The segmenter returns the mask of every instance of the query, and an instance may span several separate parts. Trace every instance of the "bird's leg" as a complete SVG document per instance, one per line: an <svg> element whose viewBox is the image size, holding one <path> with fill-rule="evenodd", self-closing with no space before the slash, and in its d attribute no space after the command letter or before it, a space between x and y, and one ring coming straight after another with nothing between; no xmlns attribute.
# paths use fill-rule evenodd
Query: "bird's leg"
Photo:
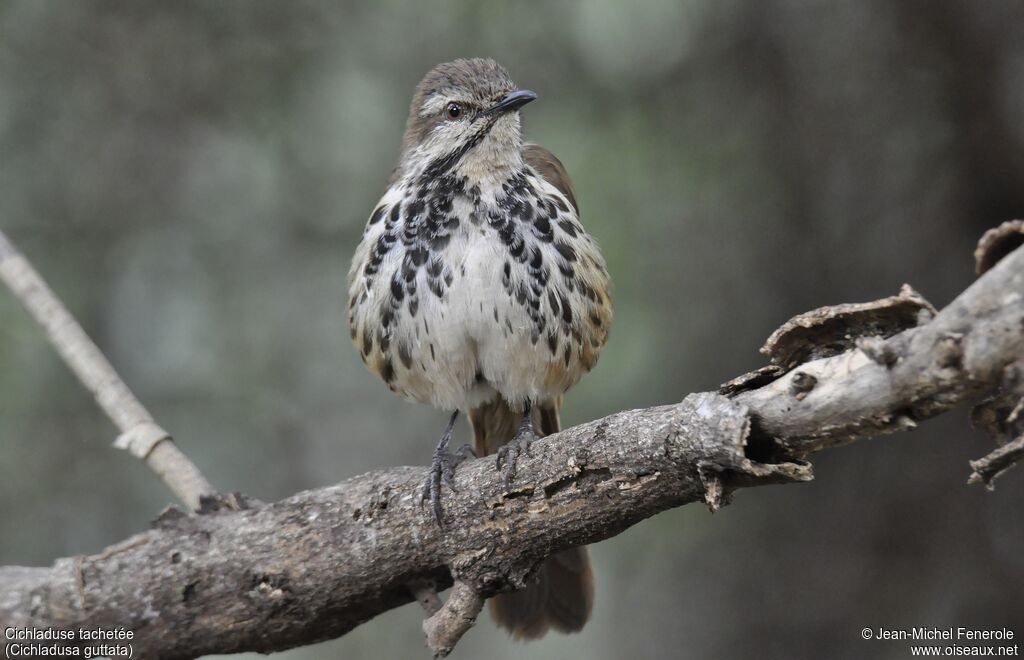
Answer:
<svg viewBox="0 0 1024 660"><path fill-rule="evenodd" d="M456 490L453 477L455 468L469 456L475 456L475 452L468 444L464 444L453 454L447 450L459 413L458 409L452 414L434 451L430 469L425 480L421 496L421 503L429 498L432 506L432 515L436 523L441 526L441 517L440 492L442 479L454 493Z"/></svg>
<svg viewBox="0 0 1024 660"><path fill-rule="evenodd" d="M531 402L527 400L522 419L515 435L511 440L498 449L496 460L497 469L501 471L504 462L504 473L506 485L511 484L516 472L518 458L523 452L528 455L531 443L538 438L533 427Z"/></svg>

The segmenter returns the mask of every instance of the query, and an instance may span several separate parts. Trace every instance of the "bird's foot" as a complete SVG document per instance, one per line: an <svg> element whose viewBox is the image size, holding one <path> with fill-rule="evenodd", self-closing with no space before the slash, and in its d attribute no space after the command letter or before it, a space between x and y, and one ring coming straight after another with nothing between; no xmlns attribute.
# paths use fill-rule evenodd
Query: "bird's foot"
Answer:
<svg viewBox="0 0 1024 660"><path fill-rule="evenodd" d="M516 474L518 457L522 454L529 454L530 446L538 437L530 425L521 425L514 438L498 449L496 456L496 465L498 470L502 471L504 463L504 479L506 486L511 484Z"/></svg>
<svg viewBox="0 0 1024 660"><path fill-rule="evenodd" d="M457 492L454 482L454 471L458 465L471 456L475 457L475 453L470 445L464 444L453 454L447 450L455 420L455 414L452 418L433 454L431 466L425 479L421 495L421 503L430 500L433 520L442 527L441 517L442 513L440 498L442 480L453 492Z"/></svg>

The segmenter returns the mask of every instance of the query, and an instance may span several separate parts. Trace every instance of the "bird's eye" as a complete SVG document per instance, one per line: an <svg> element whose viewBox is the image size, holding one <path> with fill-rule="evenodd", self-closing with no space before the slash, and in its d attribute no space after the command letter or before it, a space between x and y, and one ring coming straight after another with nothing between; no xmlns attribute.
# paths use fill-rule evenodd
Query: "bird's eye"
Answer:
<svg viewBox="0 0 1024 660"><path fill-rule="evenodd" d="M445 112L446 116L450 119L457 119L462 116L463 112L463 107L459 104L454 102L450 102L446 107Z"/></svg>

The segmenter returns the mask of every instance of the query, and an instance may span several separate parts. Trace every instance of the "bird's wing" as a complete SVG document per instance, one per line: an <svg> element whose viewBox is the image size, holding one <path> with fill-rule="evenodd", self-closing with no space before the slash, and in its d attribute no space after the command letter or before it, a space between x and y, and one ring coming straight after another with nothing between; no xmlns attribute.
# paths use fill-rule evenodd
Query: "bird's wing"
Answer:
<svg viewBox="0 0 1024 660"><path fill-rule="evenodd" d="M578 216L579 210L574 187L564 166L559 159L546 149L536 144L525 144L522 149L522 154L526 163L564 195L572 205Z"/></svg>

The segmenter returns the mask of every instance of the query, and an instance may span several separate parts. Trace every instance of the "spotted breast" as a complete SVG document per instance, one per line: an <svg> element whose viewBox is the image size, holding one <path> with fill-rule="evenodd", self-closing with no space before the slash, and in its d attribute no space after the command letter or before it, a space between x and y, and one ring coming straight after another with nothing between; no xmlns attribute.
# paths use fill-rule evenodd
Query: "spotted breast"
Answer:
<svg viewBox="0 0 1024 660"><path fill-rule="evenodd" d="M598 246L580 225L571 185L556 186L561 165L550 153L533 144L522 148L522 165L503 176L471 177L455 168L437 177L412 174L394 182L371 215L354 258L349 280L349 318L353 338L365 363L397 394L447 410L468 410L500 395L508 402L545 401L563 393L594 365L606 338L611 316L607 273Z"/></svg>

